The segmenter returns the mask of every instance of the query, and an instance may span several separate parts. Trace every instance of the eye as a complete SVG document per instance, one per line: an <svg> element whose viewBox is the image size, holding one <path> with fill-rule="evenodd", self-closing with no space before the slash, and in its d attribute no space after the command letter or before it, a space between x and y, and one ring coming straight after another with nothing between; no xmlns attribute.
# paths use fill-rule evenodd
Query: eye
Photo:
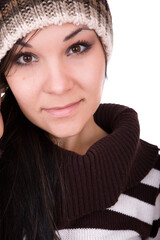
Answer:
<svg viewBox="0 0 160 240"><path fill-rule="evenodd" d="M71 49L73 53L79 53L85 49L85 47L80 45L75 46L77 45L73 46Z"/></svg>
<svg viewBox="0 0 160 240"><path fill-rule="evenodd" d="M85 41L80 41L71 46L67 52L67 55L79 55L84 53L88 51L92 46L92 44Z"/></svg>
<svg viewBox="0 0 160 240"><path fill-rule="evenodd" d="M37 59L33 54L29 53L20 53L16 58L16 64L21 65L28 65L34 62L37 62Z"/></svg>
<svg viewBox="0 0 160 240"><path fill-rule="evenodd" d="M23 61L23 62L28 63L30 63L32 60L32 56L23 55L25 56L21 57Z"/></svg>

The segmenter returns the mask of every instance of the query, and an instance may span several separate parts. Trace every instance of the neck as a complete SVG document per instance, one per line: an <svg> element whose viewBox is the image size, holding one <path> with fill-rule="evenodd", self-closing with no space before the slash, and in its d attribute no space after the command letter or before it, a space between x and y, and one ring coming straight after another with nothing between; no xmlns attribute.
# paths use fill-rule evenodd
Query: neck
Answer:
<svg viewBox="0 0 160 240"><path fill-rule="evenodd" d="M63 138L56 138L56 144L62 148L67 150L72 151L81 155L84 155L91 146L96 142L107 135L107 133L95 123L93 116L90 120L78 134L71 136Z"/></svg>

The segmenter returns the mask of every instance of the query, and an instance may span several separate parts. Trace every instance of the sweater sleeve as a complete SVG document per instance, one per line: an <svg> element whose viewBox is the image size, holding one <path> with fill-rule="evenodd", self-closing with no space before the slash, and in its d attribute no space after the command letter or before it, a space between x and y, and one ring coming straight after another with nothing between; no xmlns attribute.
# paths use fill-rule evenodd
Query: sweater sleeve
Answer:
<svg viewBox="0 0 160 240"><path fill-rule="evenodd" d="M160 240L160 192L159 194L156 201L155 209L154 220L152 225L152 229L150 235L150 237L146 240Z"/></svg>
<svg viewBox="0 0 160 240"><path fill-rule="evenodd" d="M159 190L158 195L156 199L155 205L155 209L153 218L153 222L151 231L150 236L147 240L160 240L160 157L159 155L159 160L157 166L156 164L156 168L159 172Z"/></svg>

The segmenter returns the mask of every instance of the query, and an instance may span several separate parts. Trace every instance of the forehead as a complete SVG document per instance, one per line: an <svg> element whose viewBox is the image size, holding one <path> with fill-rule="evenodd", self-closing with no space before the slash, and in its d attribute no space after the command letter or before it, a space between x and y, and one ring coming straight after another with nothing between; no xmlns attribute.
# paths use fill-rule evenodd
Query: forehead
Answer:
<svg viewBox="0 0 160 240"><path fill-rule="evenodd" d="M20 39L16 42L16 44L18 43L25 42L25 43L33 39L34 38L36 38L44 36L48 36L48 38L52 37L52 39L55 38L56 40L57 36L58 36L63 38L65 35L64 41L68 40L72 37L73 37L77 34L83 30L89 30L95 32L93 29L89 29L88 26L84 25L78 25L78 26L74 24L70 23L66 23L60 26L54 24L43 28L32 31L25 36L24 38Z"/></svg>

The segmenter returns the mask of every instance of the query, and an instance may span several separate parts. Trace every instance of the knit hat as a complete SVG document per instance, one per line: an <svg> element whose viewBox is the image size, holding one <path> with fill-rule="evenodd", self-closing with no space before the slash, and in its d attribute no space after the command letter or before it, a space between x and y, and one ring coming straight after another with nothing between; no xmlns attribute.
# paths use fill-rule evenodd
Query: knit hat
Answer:
<svg viewBox="0 0 160 240"><path fill-rule="evenodd" d="M16 42L27 34L34 30L48 26L52 24L61 25L65 23L72 23L76 25L85 25L94 30L101 39L108 59L111 55L113 38L112 25L112 19L107 1L105 0L0 0L0 61L6 55L7 51L11 49Z"/></svg>

